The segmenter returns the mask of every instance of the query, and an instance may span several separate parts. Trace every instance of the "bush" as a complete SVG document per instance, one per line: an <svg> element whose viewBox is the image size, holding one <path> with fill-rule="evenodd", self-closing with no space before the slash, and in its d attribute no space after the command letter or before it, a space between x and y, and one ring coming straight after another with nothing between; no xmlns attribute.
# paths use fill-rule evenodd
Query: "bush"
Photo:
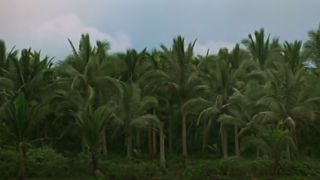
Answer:
<svg viewBox="0 0 320 180"><path fill-rule="evenodd" d="M27 157L25 166L26 168L26 172L28 176L49 177L53 177L65 176L69 174L69 163L68 159L51 148L47 147L32 149L27 153Z"/></svg>
<svg viewBox="0 0 320 180"><path fill-rule="evenodd" d="M219 168L223 174L224 175L233 177L238 176L250 176L251 174L251 170L250 163L249 161L242 158L236 157L228 157L230 158L223 159L220 161Z"/></svg>
<svg viewBox="0 0 320 180"><path fill-rule="evenodd" d="M288 175L294 175L318 177L320 176L320 165L319 161L317 161L309 159L302 159L304 160L289 161L285 161L283 166L283 174Z"/></svg>
<svg viewBox="0 0 320 180"><path fill-rule="evenodd" d="M270 176L272 173L273 161L267 158L257 158L259 159L251 160L250 164L251 172L256 176Z"/></svg>
<svg viewBox="0 0 320 180"><path fill-rule="evenodd" d="M4 178L15 177L17 176L19 167L19 153L13 148L8 148L6 149L0 149L0 179Z"/></svg>
<svg viewBox="0 0 320 180"><path fill-rule="evenodd" d="M217 176L219 176L222 174L220 169L219 168L219 161L201 160L203 161L198 161L194 164L192 164L185 169L183 173L183 178L181 179L186 179L195 180L200 178L203 180L217 179Z"/></svg>
<svg viewBox="0 0 320 180"><path fill-rule="evenodd" d="M146 179L153 179L157 177L161 176L161 171L157 164L157 162L149 162L135 163L133 162L121 163L106 161L101 162L101 166L106 173L107 177L111 179L119 180L126 179L135 180Z"/></svg>

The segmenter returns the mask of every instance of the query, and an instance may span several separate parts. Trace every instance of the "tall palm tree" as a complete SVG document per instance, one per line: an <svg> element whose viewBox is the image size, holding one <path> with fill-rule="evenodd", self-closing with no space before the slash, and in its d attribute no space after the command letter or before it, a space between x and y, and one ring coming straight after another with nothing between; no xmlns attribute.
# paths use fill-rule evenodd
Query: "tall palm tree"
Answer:
<svg viewBox="0 0 320 180"><path fill-rule="evenodd" d="M185 104L191 107L195 107L195 105L202 108L199 114L198 118L198 122L203 119L209 119L209 126L214 117L220 124L220 128L221 146L224 158L228 156L227 128L226 128L228 124L231 125L230 117L228 108L230 105L229 98L233 93L235 88L243 88L244 84L244 77L248 67L248 64L244 60L245 54L240 48L237 44L230 54L227 49L221 49L217 57L210 58L200 63L199 67L203 73L202 74L202 78L204 83L200 85L198 89L202 89L205 93L203 95L204 98L198 99L200 98L192 99ZM235 126L236 132L238 131L237 125ZM206 133L205 131L204 136L207 136ZM206 144L203 145L205 148ZM191 109L186 107L184 108ZM203 140L206 142L206 139ZM187 110L187 112L191 110Z"/></svg>
<svg viewBox="0 0 320 180"><path fill-rule="evenodd" d="M294 73L288 65L279 64L276 70L272 70L269 74L270 80L267 87L268 90L264 97L259 102L264 104L268 107L266 111L258 113L264 117L268 119L268 121L272 121L276 122L280 120L284 123L285 127L287 127L296 143L297 143L297 133L300 134L302 130L307 128L315 116L314 105L319 99L317 96L310 96L309 92L304 90L309 86L308 83L309 79L305 72L303 68Z"/></svg>
<svg viewBox="0 0 320 180"><path fill-rule="evenodd" d="M121 92L120 87L118 80L109 76L108 67L109 63L107 60L107 50L109 49L109 45L107 42L97 41L96 43L96 47L92 47L90 42L90 38L88 34L81 36L79 46L79 50L77 51L71 41L69 40L71 46L73 50L73 54L71 55L62 63L56 68L60 76L59 82L64 85L65 89L71 88L77 90L81 93L83 99L85 100L83 105L85 110L89 105L99 106L104 104L112 100L114 96L119 96ZM106 138L106 131L104 131L103 135L103 151L106 155L107 152L105 136Z"/></svg>
<svg viewBox="0 0 320 180"><path fill-rule="evenodd" d="M193 58L194 60L193 53L193 49L196 41L185 46L184 38L179 36L175 38L174 37L172 47L173 48L169 49L162 45L161 47L163 51L163 58L167 64L167 68L165 72L166 73L165 77L166 77L164 82L166 86L168 86L177 97L178 102L178 106L180 109L182 119L181 123L182 127L182 156L186 159L188 155L187 150L187 117L183 115L182 110L182 106L192 95L192 91L195 80L195 74L193 73L196 67L192 64Z"/></svg>

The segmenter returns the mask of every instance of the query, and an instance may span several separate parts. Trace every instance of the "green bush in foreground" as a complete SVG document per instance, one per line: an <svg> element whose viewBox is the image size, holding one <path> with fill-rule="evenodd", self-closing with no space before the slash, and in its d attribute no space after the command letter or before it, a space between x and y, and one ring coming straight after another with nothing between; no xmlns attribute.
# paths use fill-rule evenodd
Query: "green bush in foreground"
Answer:
<svg viewBox="0 0 320 180"><path fill-rule="evenodd" d="M15 177L17 175L19 167L19 155L17 151L13 148L8 148L10 149L0 149L0 179L3 178Z"/></svg>
<svg viewBox="0 0 320 180"><path fill-rule="evenodd" d="M53 150L53 149L48 147L44 147L42 148L31 149L29 152L28 151L26 164L27 172L30 176L45 177L57 177L70 175L68 173L69 169L69 165L68 158L67 158Z"/></svg>

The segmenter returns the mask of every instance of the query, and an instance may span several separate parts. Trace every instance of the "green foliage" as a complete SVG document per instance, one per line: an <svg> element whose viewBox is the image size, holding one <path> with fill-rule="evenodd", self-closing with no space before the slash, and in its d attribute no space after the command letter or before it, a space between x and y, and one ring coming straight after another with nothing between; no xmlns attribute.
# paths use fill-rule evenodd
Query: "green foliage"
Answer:
<svg viewBox="0 0 320 180"><path fill-rule="evenodd" d="M279 43L278 39L266 34L263 28L255 32L242 41L244 49L238 44L231 50L222 47L218 53L194 56L195 41L187 44L181 35L174 38L170 47L161 46L151 51L130 49L123 53L109 53L110 45L107 41L98 41L93 45L88 34L82 35L77 49L69 39L72 52L66 59L56 64L52 64L51 58L41 56L40 52L24 49L19 53L15 50L7 51L5 42L0 41L0 164L1 178L14 177L18 174L20 179L24 179L26 174L31 177L72 176L82 175L87 176L94 175L112 179L218 179L243 177L250 178L284 175L316 177L320 175L319 162L308 158L319 158L320 147L317 139L320 135L320 125L319 121L320 101L319 69L320 61L320 28L309 32L309 38L305 43L298 41ZM127 159L112 159L113 155L122 157L125 153L126 146ZM160 169L155 160L159 155ZM222 155L224 159L214 159Z"/></svg>
<svg viewBox="0 0 320 180"><path fill-rule="evenodd" d="M14 177L16 176L19 164L19 153L13 148L1 148L0 151L0 178L7 178Z"/></svg>
<svg viewBox="0 0 320 180"><path fill-rule="evenodd" d="M53 149L49 147L43 147L41 148L31 149L27 154L26 165L27 169L27 173L31 176L40 177L57 177L68 176L69 174L69 167L70 169L69 159L58 153Z"/></svg>
<svg viewBox="0 0 320 180"><path fill-rule="evenodd" d="M156 178L161 176L163 174L162 173L156 162L142 162L138 164L137 163L129 162L124 162L120 163L108 161L104 161L101 166L102 166L105 171L107 172L107 176L108 178L117 180L128 179L136 180L143 179L156 179Z"/></svg>

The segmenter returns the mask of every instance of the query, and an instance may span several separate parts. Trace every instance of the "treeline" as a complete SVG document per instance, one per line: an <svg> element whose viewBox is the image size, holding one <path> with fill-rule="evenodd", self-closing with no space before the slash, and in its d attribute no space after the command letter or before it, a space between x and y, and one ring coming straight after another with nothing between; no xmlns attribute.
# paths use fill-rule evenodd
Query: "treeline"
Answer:
<svg viewBox="0 0 320 180"><path fill-rule="evenodd" d="M104 173L99 170L99 160L109 154L125 156L130 160L138 162L145 158L158 158L161 169L166 170L166 155L180 154L186 167L191 156L216 157L241 156L245 158L263 157L273 160L273 171L276 175L281 168L281 159L291 160L304 156L319 158L319 146L320 128L319 119L320 97L320 25L319 28L308 33L309 39L305 42L297 41L280 43L277 38L272 38L261 29L251 34L231 50L222 47L217 54L195 55L193 50L196 42L187 43L179 36L173 39L171 48L161 45L159 49L138 51L132 48L123 53L109 54L110 43L98 40L95 45L90 44L89 35L82 35L77 49L70 40L72 53L62 61L57 62L48 57L41 56L40 52L24 49L20 52L6 49L4 41L0 41L0 152L13 147L19 154L19 176L22 180L25 176L25 162L30 150L42 147L49 147L65 155L74 156L80 153L90 154L90 165L96 173Z"/></svg>

